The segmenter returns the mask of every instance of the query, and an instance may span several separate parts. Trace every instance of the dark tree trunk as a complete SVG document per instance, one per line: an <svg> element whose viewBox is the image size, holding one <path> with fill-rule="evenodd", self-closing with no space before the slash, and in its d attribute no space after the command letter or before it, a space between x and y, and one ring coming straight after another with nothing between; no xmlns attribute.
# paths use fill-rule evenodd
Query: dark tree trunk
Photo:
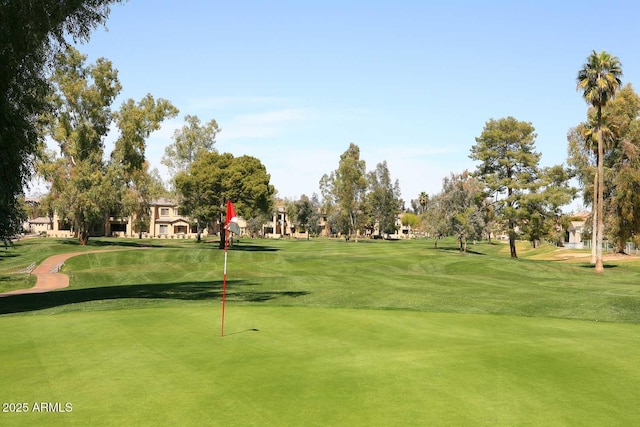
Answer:
<svg viewBox="0 0 640 427"><path fill-rule="evenodd" d="M87 231L83 231L79 233L79 239L78 237L79 244L84 246L87 245L89 238L89 234Z"/></svg>
<svg viewBox="0 0 640 427"><path fill-rule="evenodd" d="M517 259L516 246L516 240L515 227L513 222L510 218L509 223L509 240L510 252L511 258Z"/></svg>

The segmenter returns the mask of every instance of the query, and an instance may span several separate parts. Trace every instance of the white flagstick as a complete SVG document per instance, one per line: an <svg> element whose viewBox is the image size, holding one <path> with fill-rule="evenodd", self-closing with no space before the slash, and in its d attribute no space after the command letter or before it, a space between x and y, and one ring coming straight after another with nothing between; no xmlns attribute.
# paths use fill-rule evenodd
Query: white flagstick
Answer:
<svg viewBox="0 0 640 427"><path fill-rule="evenodd" d="M227 228L225 231L225 245L224 260L223 281L222 304L222 309L221 336L224 336L224 326L225 306L226 294L227 272L227 260L229 235L229 231Z"/></svg>

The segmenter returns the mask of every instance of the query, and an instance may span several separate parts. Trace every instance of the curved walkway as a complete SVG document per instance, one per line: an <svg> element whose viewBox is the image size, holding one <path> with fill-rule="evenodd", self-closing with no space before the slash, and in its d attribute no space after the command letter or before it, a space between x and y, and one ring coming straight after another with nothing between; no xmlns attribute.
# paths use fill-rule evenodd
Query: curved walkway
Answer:
<svg viewBox="0 0 640 427"><path fill-rule="evenodd" d="M22 289L0 293L0 297L23 294L27 294L48 292L53 290L65 288L69 286L69 277L65 274L59 272L51 273L51 270L60 264L64 263L68 259L75 256L86 254L113 251L113 249L106 249L102 250L85 251L54 255L46 259L33 270L32 274L37 277L36 284L32 288Z"/></svg>

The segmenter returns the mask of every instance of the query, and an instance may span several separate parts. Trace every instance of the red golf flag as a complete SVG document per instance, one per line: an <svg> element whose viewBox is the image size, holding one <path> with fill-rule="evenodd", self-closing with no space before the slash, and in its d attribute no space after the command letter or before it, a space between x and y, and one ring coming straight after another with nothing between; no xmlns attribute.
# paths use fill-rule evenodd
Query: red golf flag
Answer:
<svg viewBox="0 0 640 427"><path fill-rule="evenodd" d="M227 210L224 228L232 232L237 235L240 235L240 230L237 216L235 210L231 201L229 200L227 203Z"/></svg>

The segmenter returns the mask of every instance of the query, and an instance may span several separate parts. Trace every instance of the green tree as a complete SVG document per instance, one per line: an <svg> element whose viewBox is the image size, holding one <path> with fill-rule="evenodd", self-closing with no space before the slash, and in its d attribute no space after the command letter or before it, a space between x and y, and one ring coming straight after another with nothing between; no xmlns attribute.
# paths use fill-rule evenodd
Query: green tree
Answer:
<svg viewBox="0 0 640 427"><path fill-rule="evenodd" d="M184 117L186 124L180 129L175 131L173 136L174 142L165 148L165 153L161 161L164 165L168 167L172 176L176 176L180 172L185 172L189 167L197 158L200 154L214 151L214 147L218 133L222 131L214 118L202 126L198 116L188 115Z"/></svg>
<svg viewBox="0 0 640 427"><path fill-rule="evenodd" d="M424 191L423 191L419 194L418 199L418 204L421 210L417 213L423 213L426 209L427 206L429 202L429 195Z"/></svg>
<svg viewBox="0 0 640 427"><path fill-rule="evenodd" d="M338 168L329 175L322 176L321 184L321 188L324 194L330 195L339 209L340 220L339 227L347 239L357 230L359 214L362 208L362 204L366 191L367 186L366 175L366 165L365 161L360 159L360 148L352 142L349 147L340 157Z"/></svg>
<svg viewBox="0 0 640 427"><path fill-rule="evenodd" d="M592 206L592 213L591 218L592 224L591 231L591 250L592 254L591 263L596 264L596 242L597 216L592 214L596 212L595 202L597 199L597 144L593 135L592 128L585 123L579 125L570 129L567 135L568 145L568 164L583 189L582 196L584 203Z"/></svg>
<svg viewBox="0 0 640 427"><path fill-rule="evenodd" d="M409 227L410 232L419 228L421 224L420 216L414 213L410 212L406 212L402 215L401 220L401 222L403 226Z"/></svg>
<svg viewBox="0 0 640 427"><path fill-rule="evenodd" d="M270 176L261 162L257 158L249 156L234 157L229 153L206 152L197 157L187 170L178 174L175 178L176 187L181 196L181 205L185 214L193 218L198 223L198 241L200 241L200 234L201 226L216 222L222 224L226 203L229 199L233 202L237 214L247 218L253 218L269 212L272 206L273 195L275 191L270 182Z"/></svg>
<svg viewBox="0 0 640 427"><path fill-rule="evenodd" d="M22 213L18 201L32 176L36 157L43 146L39 117L50 109L47 100L49 89L46 73L54 53L66 45L65 36L69 35L77 41L88 41L91 30L104 23L109 15L109 5L120 0L79 0L75 1L43 0L39 1L5 0L0 7L0 50L2 57L0 64L0 183L0 237L6 238L20 230Z"/></svg>
<svg viewBox="0 0 640 427"><path fill-rule="evenodd" d="M634 213L640 204L637 188L640 188L638 172L640 167L638 160L640 148L640 97L636 94L631 85L627 83L602 110L602 133L605 144L603 187L605 234L615 245L616 251L624 252L628 241L640 231L640 216ZM569 149L568 161L584 188L583 196L587 204L596 198L589 198L596 186L590 184L596 174L593 160L597 151L594 133L595 109L591 107L587 121L570 130L568 135ZM594 264L596 260L595 254L596 244L592 244ZM593 230L597 229L594 223Z"/></svg>
<svg viewBox="0 0 640 427"><path fill-rule="evenodd" d="M158 197L165 191L156 169L155 178L148 170L148 164L145 157L146 141L150 134L160 128L161 122L168 118L177 116L178 110L169 101L162 99L155 100L153 95L149 94L136 104L132 98L124 102L119 111L114 113L115 121L120 133L112 153L109 168L119 183L118 188L118 201L111 210L118 213L122 216L130 216L134 219L133 227L141 239L143 231L148 231L150 219L150 204L153 199Z"/></svg>
<svg viewBox="0 0 640 427"><path fill-rule="evenodd" d="M621 84L622 68L619 59L604 51L597 53L594 49L577 75L577 89L582 91L584 100L596 109L596 130L598 148L596 173L597 179L596 191L597 195L594 205L593 215L597 218L596 241L596 262L595 271L599 273L604 271L602 256L602 249L604 226L603 216L604 212L604 147L605 143L602 131L602 125L603 121L602 112L603 107L614 97Z"/></svg>
<svg viewBox="0 0 640 427"><path fill-rule="evenodd" d="M148 173L145 158L145 139L155 130L159 129L161 121L177 114L177 110L167 101L160 98L157 102L150 94L137 103L130 99L124 102L120 111L112 112L111 105L121 88L117 74L110 61L100 57L93 65L85 65L86 56L69 46L65 51L57 56L57 66L51 77L51 84L54 89L50 100L55 107L52 113L45 116L49 135L59 144L61 156L42 164L41 172L51 182L50 203L60 216L71 223L81 244L86 244L92 228L103 226L109 214L122 216L135 215L138 221L148 222L149 199L153 196L151 178ZM109 162L104 162L104 140L114 119L120 134L117 140ZM142 229L143 223L137 223L136 228Z"/></svg>
<svg viewBox="0 0 640 427"><path fill-rule="evenodd" d="M277 204L284 207L285 215L285 222L287 226L291 227L293 232L300 231L300 224L298 220L298 214L297 205L294 199L285 198L285 200L278 203ZM286 227L283 227L283 233L286 233Z"/></svg>
<svg viewBox="0 0 640 427"><path fill-rule="evenodd" d="M177 116L179 110L167 100L161 98L156 101L151 94L147 94L142 100L137 103L132 99L125 101L118 111L114 113L114 118L121 136L116 140L114 150L111 155L112 162L121 166L126 176L136 171L143 169L145 161L146 140L152 132L160 129L163 120Z"/></svg>
<svg viewBox="0 0 640 427"><path fill-rule="evenodd" d="M146 162L143 168L132 173L130 184L120 188L120 202L118 206L122 215L131 215L133 222L132 224L134 232L138 233L139 238L142 238L142 233L149 230L149 226L151 218L151 201L160 197L166 196L167 191L157 169L149 170Z"/></svg>
<svg viewBox="0 0 640 427"><path fill-rule="evenodd" d="M563 244L564 232L567 222L567 217L562 212L561 207L571 202L577 194L577 190L569 185L569 181L572 177L569 171L560 164L552 167L544 168L540 171L538 178L530 187L528 193L522 195L519 212L521 228L526 238L531 242L532 246L536 248L542 239L546 238L556 243Z"/></svg>
<svg viewBox="0 0 640 427"><path fill-rule="evenodd" d="M113 116L111 104L121 89L117 74L110 61L100 57L93 65L85 65L86 57L71 46L56 56L57 65L50 79L54 91L50 100L55 110L46 116L49 136L59 144L61 157L44 169L44 175L51 181L51 196L53 200L53 206L60 216L69 220L72 224L81 244L86 244L92 227L104 221L105 213L117 202L116 193L117 183L112 179L106 180L106 166L103 160L104 148L104 139L108 132Z"/></svg>
<svg viewBox="0 0 640 427"><path fill-rule="evenodd" d="M443 179L443 187L439 201L441 208L440 214L444 216L444 220L441 224L441 232L455 235L458 241L460 252L467 252L467 240L480 238L484 224L482 212L484 196L483 183L465 170L462 174L453 174Z"/></svg>
<svg viewBox="0 0 640 427"><path fill-rule="evenodd" d="M324 231L325 235L330 236L337 232L338 227L337 226L336 215L337 208L334 193L333 173L331 174L324 174L319 181L319 187L322 198L321 207L321 216L325 218Z"/></svg>
<svg viewBox="0 0 640 427"><path fill-rule="evenodd" d="M444 194L439 193L430 198L425 211L422 215L424 219L425 229L428 235L434 238L434 248L437 248L439 239L446 236L451 233L450 223Z"/></svg>
<svg viewBox="0 0 640 427"><path fill-rule="evenodd" d="M426 210L429 200L429 195L423 191L418 196L416 199L411 199L410 201L411 209L414 213L419 215L423 214Z"/></svg>
<svg viewBox="0 0 640 427"><path fill-rule="evenodd" d="M538 172L538 165L541 155L535 151L535 130L531 123L517 121L513 116L497 120L492 119L487 122L480 136L476 138L476 143L471 149L470 159L481 161L477 168L476 174L483 183L491 196L497 196L496 213L507 225L511 258L517 258L515 242L516 238L516 226L519 220L518 210L523 197L535 182Z"/></svg>
<svg viewBox="0 0 640 427"><path fill-rule="evenodd" d="M366 196L367 208L373 226L378 225L378 233L393 234L396 232L396 220L397 216L400 212L400 188L398 180L392 181L390 173L388 169L387 162L383 161L377 165L375 170L369 172L366 176L368 184L368 192Z"/></svg>
<svg viewBox="0 0 640 427"><path fill-rule="evenodd" d="M218 222L224 211L226 201L223 192L227 189L229 178L229 172L232 167L234 157L229 153L220 154L216 152L210 152L198 157L186 171L179 172L174 178L176 189L180 195L180 204L183 212L194 220L197 226L197 241L201 242L201 232L206 225Z"/></svg>
<svg viewBox="0 0 640 427"><path fill-rule="evenodd" d="M319 222L320 222L320 208L317 196L310 198L304 194L295 202L296 210L296 217L297 221L307 233L307 237L309 238L311 233L317 234Z"/></svg>
<svg viewBox="0 0 640 427"><path fill-rule="evenodd" d="M636 212L640 204L640 150L640 97L636 94L631 85L627 83L603 109L603 120L611 130L612 141L605 155L604 164L604 219L609 238L613 241L617 252L623 253L626 249L626 243L634 236L640 232L640 215Z"/></svg>

